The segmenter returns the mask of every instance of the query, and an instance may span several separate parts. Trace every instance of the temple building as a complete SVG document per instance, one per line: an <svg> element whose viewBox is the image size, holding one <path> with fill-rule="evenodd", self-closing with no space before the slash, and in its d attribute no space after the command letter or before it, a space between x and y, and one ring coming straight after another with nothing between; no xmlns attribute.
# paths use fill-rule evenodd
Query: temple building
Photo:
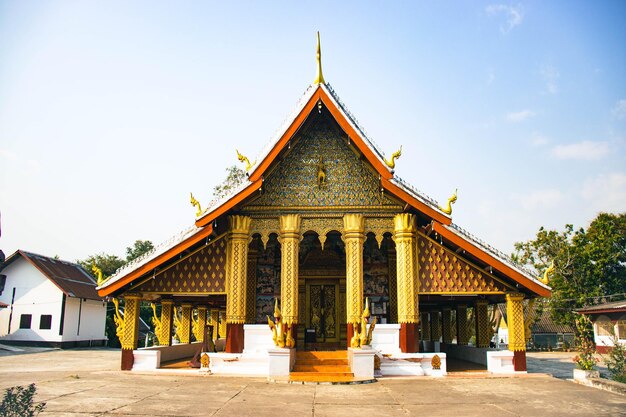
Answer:
<svg viewBox="0 0 626 417"><path fill-rule="evenodd" d="M389 159L371 140L323 76L318 37L317 76L277 134L253 161L236 152L248 175L230 195L213 202L203 211L199 206L195 225L125 266L98 287L99 296L125 300L125 315L119 318L118 334L122 343L122 369L132 369L137 357L137 326L140 301L155 302L158 345L172 348L173 328L180 345L203 340L202 329L210 323L214 339L225 340L225 354L243 354L263 330L271 337L267 324L278 300L284 323L292 333L296 351L346 351L368 300L369 310L377 322L373 336L379 351L408 355L434 351L462 357L473 348L486 352L494 333L495 305L505 303L509 333L508 354L514 371L526 370L524 300L550 296L550 288L508 257L451 222L456 192L443 207L395 175L394 165L412 157L397 151Z"/></svg>

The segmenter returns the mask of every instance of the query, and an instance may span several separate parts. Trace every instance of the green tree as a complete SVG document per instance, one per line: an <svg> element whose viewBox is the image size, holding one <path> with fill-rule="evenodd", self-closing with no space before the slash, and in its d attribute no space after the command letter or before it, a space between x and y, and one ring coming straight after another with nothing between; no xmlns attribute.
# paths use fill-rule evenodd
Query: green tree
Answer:
<svg viewBox="0 0 626 417"><path fill-rule="evenodd" d="M246 179L246 175L245 171L233 165L227 168L227 176L225 180L220 184L214 187L213 194L213 198L220 199L228 195L236 188Z"/></svg>
<svg viewBox="0 0 626 417"><path fill-rule="evenodd" d="M105 279L115 274L115 272L129 262L141 256L154 248L152 242L148 240L136 240L132 247L126 247L126 260L114 255L102 253L92 255L85 259L77 261L81 266L95 278L95 275L92 270L92 265L94 264L101 269ZM116 334L116 329L113 318L114 312L114 306L112 302L107 303L107 311L105 327L105 331L108 338L108 345L112 347L120 347L120 343ZM140 316L148 325L152 325L151 316L152 318L152 311L149 305L141 304L140 311ZM123 300L120 305L123 306Z"/></svg>
<svg viewBox="0 0 626 417"><path fill-rule="evenodd" d="M607 300L618 300L626 291L626 213L618 214L601 213L594 219L586 230L582 228L575 231L572 225L566 225L562 232L540 228L535 239L514 244L516 251L513 256L517 261L533 267L541 275L553 261L556 270L549 276L552 289L552 297L549 301L552 317L558 323L574 325L577 314L572 310Z"/></svg>
<svg viewBox="0 0 626 417"><path fill-rule="evenodd" d="M83 260L79 260L78 263L88 272L93 275L92 266L94 264L101 269L104 277L109 277L113 275L119 268L125 265L126 261L120 258L116 255L112 255L103 253L92 255L87 258Z"/></svg>
<svg viewBox="0 0 626 417"><path fill-rule="evenodd" d="M136 240L133 246L126 248L126 262L130 262L155 248L151 241L147 240Z"/></svg>

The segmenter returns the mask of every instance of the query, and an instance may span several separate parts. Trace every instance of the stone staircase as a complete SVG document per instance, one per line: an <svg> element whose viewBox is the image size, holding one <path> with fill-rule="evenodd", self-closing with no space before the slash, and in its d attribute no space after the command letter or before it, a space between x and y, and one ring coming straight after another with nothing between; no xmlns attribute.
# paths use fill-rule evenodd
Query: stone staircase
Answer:
<svg viewBox="0 0 626 417"><path fill-rule="evenodd" d="M297 351L295 364L293 370L290 374L289 381L294 382L329 383L345 383L356 382L349 366L346 349L336 351Z"/></svg>

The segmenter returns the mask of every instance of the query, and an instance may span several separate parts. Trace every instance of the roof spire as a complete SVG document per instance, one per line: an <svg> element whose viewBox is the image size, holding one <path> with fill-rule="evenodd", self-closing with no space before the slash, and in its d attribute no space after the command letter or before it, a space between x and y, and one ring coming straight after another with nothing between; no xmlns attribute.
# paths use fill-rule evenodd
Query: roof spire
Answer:
<svg viewBox="0 0 626 417"><path fill-rule="evenodd" d="M318 30L317 35L317 51L316 55L317 65L317 75L314 84L325 84L325 81L322 73L321 54L321 48L320 35Z"/></svg>

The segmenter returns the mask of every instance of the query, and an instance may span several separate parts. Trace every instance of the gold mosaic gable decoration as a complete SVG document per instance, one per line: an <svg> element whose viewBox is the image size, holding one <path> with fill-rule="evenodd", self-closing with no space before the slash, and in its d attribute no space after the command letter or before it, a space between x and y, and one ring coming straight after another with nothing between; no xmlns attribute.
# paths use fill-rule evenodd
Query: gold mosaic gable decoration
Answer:
<svg viewBox="0 0 626 417"><path fill-rule="evenodd" d="M418 240L420 293L446 294L451 293L504 293L514 288L506 285L488 272L477 267L435 241L418 232L417 241Z"/></svg>
<svg viewBox="0 0 626 417"><path fill-rule="evenodd" d="M202 248L180 260L176 263L140 284L135 290L148 293L163 293L174 294L178 293L221 294L225 293L225 283L226 243L224 238L218 238Z"/></svg>
<svg viewBox="0 0 626 417"><path fill-rule="evenodd" d="M264 194L245 209L253 210L258 208L281 207L330 207L347 206L354 207L399 208L398 204L381 194L380 183L377 175L362 162L357 154L353 151L328 118L320 116L302 135L278 166L266 177L263 186ZM324 170L323 186L320 187L319 166L323 160Z"/></svg>

